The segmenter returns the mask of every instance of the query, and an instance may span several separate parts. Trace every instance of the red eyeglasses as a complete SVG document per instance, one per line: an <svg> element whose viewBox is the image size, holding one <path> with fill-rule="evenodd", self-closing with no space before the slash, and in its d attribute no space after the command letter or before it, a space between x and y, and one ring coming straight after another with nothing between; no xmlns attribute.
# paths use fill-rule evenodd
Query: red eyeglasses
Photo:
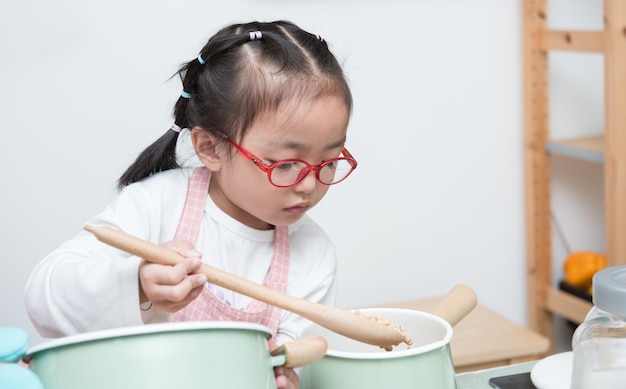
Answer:
<svg viewBox="0 0 626 389"><path fill-rule="evenodd" d="M297 184L305 178L310 172L314 171L317 179L321 183L325 185L332 185L340 182L347 178L357 166L357 162L348 151L345 147L341 149L344 156L327 160L317 165L311 165L305 161L297 159L287 159L278 161L270 165L266 164L259 158L224 134L218 133L224 138L243 156L254 164L261 170L267 174L270 183L275 186L283 188L292 186Z"/></svg>

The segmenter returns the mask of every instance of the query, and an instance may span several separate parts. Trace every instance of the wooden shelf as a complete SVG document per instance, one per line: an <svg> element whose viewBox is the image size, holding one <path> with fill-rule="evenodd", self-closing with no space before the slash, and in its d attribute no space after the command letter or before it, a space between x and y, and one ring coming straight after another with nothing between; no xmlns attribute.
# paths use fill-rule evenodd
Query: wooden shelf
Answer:
<svg viewBox="0 0 626 389"><path fill-rule="evenodd" d="M577 324L579 324L583 322L587 314L592 307L592 303L576 296L574 296L569 293L553 288L549 288L547 291L546 308L552 312Z"/></svg>
<svg viewBox="0 0 626 389"><path fill-rule="evenodd" d="M550 154L557 155L561 155L569 157L597 163L604 163L604 136L601 135L589 137L563 140L554 140L547 142L545 148Z"/></svg>
<svg viewBox="0 0 626 389"><path fill-rule="evenodd" d="M542 30L542 35L541 48L544 50L571 51L594 52L603 52L604 37L602 31L572 31L550 30Z"/></svg>
<svg viewBox="0 0 626 389"><path fill-rule="evenodd" d="M604 25L601 31L574 31L554 30L548 29L547 0L521 0L522 27L524 118L524 168L525 172L527 284L528 298L528 319L530 328L550 338L554 339L553 320L555 314L580 324L591 307L589 302L554 288L552 272L553 266L552 250L551 195L551 159L555 154L602 164L604 180L604 206L607 266L626 264L626 163L626 64L626 36L623 29L626 24L626 0L603 0ZM550 111L549 52L554 50L580 51L602 54L604 59L605 127L603 134L580 139L552 140L550 134L549 117Z"/></svg>

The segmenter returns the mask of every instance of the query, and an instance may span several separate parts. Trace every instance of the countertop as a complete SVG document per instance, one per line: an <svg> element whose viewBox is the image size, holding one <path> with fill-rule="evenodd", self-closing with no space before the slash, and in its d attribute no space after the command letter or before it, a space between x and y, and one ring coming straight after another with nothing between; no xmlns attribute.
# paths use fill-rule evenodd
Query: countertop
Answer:
<svg viewBox="0 0 626 389"><path fill-rule="evenodd" d="M501 367L462 373L456 375L457 385L457 389L493 389L488 382L490 378L494 377L503 376L521 373L530 372L537 361L530 361Z"/></svg>

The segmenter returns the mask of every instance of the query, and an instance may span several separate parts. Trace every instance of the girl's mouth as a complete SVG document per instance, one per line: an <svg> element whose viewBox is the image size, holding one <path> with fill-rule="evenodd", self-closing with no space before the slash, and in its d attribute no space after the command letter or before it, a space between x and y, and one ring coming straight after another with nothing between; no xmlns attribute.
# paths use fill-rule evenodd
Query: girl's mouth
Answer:
<svg viewBox="0 0 626 389"><path fill-rule="evenodd" d="M305 204L301 205L298 205L290 207L285 209L286 212L297 214L306 212L310 207L310 205L306 205Z"/></svg>

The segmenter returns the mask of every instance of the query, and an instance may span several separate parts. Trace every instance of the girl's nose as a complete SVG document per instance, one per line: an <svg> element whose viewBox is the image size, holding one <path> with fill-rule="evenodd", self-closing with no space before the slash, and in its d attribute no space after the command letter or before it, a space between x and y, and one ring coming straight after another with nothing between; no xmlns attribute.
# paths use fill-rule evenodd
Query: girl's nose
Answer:
<svg viewBox="0 0 626 389"><path fill-rule="evenodd" d="M318 180L317 179L315 170L309 170L303 179L299 183L295 185L295 189L300 192L311 193L315 189L318 184Z"/></svg>

